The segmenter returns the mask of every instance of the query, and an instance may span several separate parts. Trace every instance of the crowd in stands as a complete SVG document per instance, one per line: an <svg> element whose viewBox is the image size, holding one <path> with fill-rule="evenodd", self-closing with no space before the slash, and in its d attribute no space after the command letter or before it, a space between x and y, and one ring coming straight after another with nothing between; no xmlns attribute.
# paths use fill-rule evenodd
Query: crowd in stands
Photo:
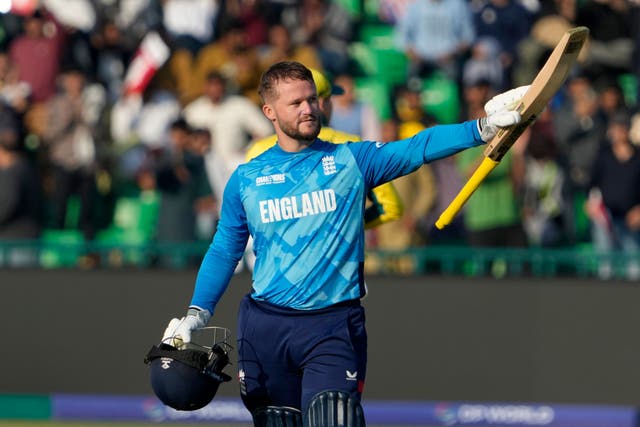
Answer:
<svg viewBox="0 0 640 427"><path fill-rule="evenodd" d="M119 243L209 241L213 235L224 186L234 167L243 162L250 143L273 133L272 127L262 114L257 89L261 73L275 61L296 60L327 75L345 93L333 96L331 127L369 140L394 141L433 125L474 119L484 115L483 104L497 92L530 83L561 35L573 26L587 25L591 34L566 84L469 201L461 215L446 230L435 230L433 223L483 157L481 148L438 161L395 183L404 205L403 219L366 231L369 248L394 249L451 243L485 247L548 247L590 245L607 252L617 248L636 252L640 245L640 117L637 113L640 66L640 26L640 2L622 0L45 0L0 13L0 241L39 239L53 231L70 230L80 234L80 240ZM20 257L0 256L0 263L20 264ZM640 277L640 266L632 265L629 275ZM129 217L144 211L144 224Z"/></svg>

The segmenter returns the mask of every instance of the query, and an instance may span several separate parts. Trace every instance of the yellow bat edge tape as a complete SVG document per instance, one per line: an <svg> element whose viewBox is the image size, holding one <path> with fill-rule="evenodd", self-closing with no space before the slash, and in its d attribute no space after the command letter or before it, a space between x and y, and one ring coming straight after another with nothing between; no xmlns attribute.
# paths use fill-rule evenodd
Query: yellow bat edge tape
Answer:
<svg viewBox="0 0 640 427"><path fill-rule="evenodd" d="M446 226L449 225L455 216L462 208L465 203L486 177L500 162L493 160L488 157L485 157L482 162L449 205L442 213L439 218L435 223L435 225L438 229L442 229Z"/></svg>

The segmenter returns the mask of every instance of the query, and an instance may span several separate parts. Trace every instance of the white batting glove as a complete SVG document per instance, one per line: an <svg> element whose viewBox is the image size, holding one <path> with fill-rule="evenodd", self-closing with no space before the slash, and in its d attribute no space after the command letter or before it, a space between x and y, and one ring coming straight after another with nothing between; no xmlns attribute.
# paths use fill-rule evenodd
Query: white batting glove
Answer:
<svg viewBox="0 0 640 427"><path fill-rule="evenodd" d="M189 308L187 315L179 319L175 318L170 321L163 335L162 342L178 348L191 341L191 331L202 328L207 325L211 315L208 310L202 310L195 308Z"/></svg>
<svg viewBox="0 0 640 427"><path fill-rule="evenodd" d="M500 128L510 127L520 122L521 118L520 114L514 110L530 86L528 85L519 87L497 95L488 101L484 107L487 116L478 120L478 127L482 141L489 142L494 138Z"/></svg>
<svg viewBox="0 0 640 427"><path fill-rule="evenodd" d="M488 116L503 110L513 110L517 105L530 87L530 85L526 85L515 88L497 95L490 99L484 106L485 112Z"/></svg>
<svg viewBox="0 0 640 427"><path fill-rule="evenodd" d="M496 135L500 128L510 127L520 122L521 120L521 115L515 111L504 110L482 118L477 121L478 128L482 140L489 143Z"/></svg>

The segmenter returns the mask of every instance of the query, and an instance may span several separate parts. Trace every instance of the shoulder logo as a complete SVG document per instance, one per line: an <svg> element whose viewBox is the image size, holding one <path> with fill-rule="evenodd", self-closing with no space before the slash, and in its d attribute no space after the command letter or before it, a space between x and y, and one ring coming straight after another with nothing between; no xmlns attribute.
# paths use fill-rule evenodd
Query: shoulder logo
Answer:
<svg viewBox="0 0 640 427"><path fill-rule="evenodd" d="M349 381L356 381L357 379L357 371L353 372L353 373L348 370L346 370L346 380Z"/></svg>
<svg viewBox="0 0 640 427"><path fill-rule="evenodd" d="M324 175L331 175L337 173L337 167L336 169L335 159L333 155L329 155L322 157L322 164Z"/></svg>
<svg viewBox="0 0 640 427"><path fill-rule="evenodd" d="M273 174L271 175L261 176L256 178L256 186L266 185L273 184L280 184L285 182L285 174Z"/></svg>
<svg viewBox="0 0 640 427"><path fill-rule="evenodd" d="M379 141L375 143L375 147L378 148L382 148L385 144L385 142L381 142Z"/></svg>

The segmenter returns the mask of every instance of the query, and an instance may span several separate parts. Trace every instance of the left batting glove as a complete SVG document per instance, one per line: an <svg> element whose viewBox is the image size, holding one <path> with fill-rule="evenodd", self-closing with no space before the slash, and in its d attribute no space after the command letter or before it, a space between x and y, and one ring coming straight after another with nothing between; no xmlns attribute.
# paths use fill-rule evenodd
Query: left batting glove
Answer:
<svg viewBox="0 0 640 427"><path fill-rule="evenodd" d="M478 127L482 141L489 142L494 138L500 128L510 127L520 122L521 116L517 111L513 111L529 88L531 86L522 86L494 96L486 103L484 107L487 116L478 120Z"/></svg>
<svg viewBox="0 0 640 427"><path fill-rule="evenodd" d="M512 126L520 122L521 116L518 112L514 111L504 110L482 118L477 121L478 128L482 140L489 143L495 136L501 127L502 128Z"/></svg>
<svg viewBox="0 0 640 427"><path fill-rule="evenodd" d="M172 319L164 332L162 342L173 346L179 348L184 344L191 342L191 331L205 327L208 323L211 317L209 311L192 307L187 310L187 315L179 319L176 318Z"/></svg>

